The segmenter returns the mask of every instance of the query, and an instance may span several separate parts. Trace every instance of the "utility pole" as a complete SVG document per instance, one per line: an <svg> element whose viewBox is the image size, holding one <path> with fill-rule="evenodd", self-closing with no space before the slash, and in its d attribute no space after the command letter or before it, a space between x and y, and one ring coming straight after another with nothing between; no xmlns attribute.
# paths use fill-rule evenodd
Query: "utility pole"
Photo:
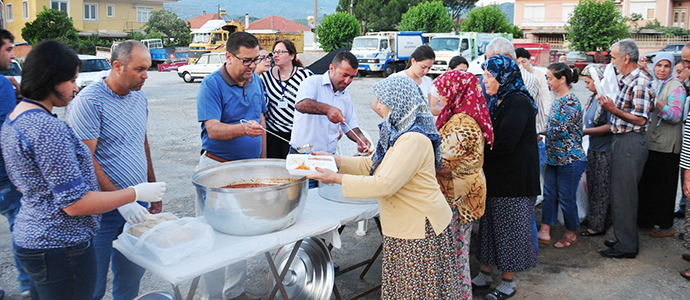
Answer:
<svg viewBox="0 0 690 300"><path fill-rule="evenodd" d="M318 25L317 10L317 0L314 0L314 14L313 12L314 27L315 29ZM313 35L313 43L315 50L316 48L316 30Z"/></svg>

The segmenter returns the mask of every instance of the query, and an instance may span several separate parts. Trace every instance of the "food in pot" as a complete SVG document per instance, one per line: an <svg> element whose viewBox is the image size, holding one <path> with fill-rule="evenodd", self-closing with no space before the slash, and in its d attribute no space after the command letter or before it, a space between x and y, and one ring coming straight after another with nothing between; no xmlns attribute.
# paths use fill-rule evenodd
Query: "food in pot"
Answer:
<svg viewBox="0 0 690 300"><path fill-rule="evenodd" d="M177 217L171 214L160 214L162 215L147 214L148 221L133 226L128 229L128 232L132 235L138 238L142 235L147 231L153 228L157 225L164 222L172 220L177 220Z"/></svg>
<svg viewBox="0 0 690 300"><path fill-rule="evenodd" d="M260 183L233 183L235 184L231 184L224 186L220 187L223 188L255 188L266 187L270 187L278 185L276 182L276 184Z"/></svg>

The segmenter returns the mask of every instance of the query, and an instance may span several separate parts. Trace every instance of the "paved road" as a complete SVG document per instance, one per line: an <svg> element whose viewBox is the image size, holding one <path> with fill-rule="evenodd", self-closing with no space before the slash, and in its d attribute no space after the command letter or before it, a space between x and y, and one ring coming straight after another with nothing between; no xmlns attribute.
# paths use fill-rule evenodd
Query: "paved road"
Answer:
<svg viewBox="0 0 690 300"><path fill-rule="evenodd" d="M540 265L528 271L516 274L516 279L519 289L515 299L690 299L690 284L678 275L678 269L690 267L690 263L684 262L679 256L686 251L677 238L653 239L642 233L639 258L632 260L615 260L601 258L597 251L603 249L603 237L583 238L572 248L560 250L552 247L540 246ZM171 212L179 216L194 216L193 204L194 192L190 179L198 158L200 146L199 125L196 119L196 95L200 83L185 84L175 73L151 72L144 88L149 98L149 140L151 144L154 167L159 180L168 182L168 191L164 198L164 211ZM333 251L334 260L344 268L375 252L381 238L374 226L370 226L366 236L361 237L354 235L354 228L346 228L343 237L343 249ZM361 127L377 139L377 124L382 120L369 108L373 97L371 86L382 79L373 77L357 78L349 89L354 101ZM19 299L16 275L11 257L11 240L6 221L0 223L0 287L8 292L6 299ZM348 274L338 278L336 282L343 297L351 297L357 292L371 288L380 282L380 261L361 281L356 274ZM247 290L256 294L264 294L267 288L267 268L262 256L249 260L249 269ZM141 293L156 290L171 290L169 284L148 272L142 281ZM577 83L573 90L582 101L586 101L588 94L583 83ZM554 240L562 234L563 226L556 226L553 231ZM475 274L478 269L477 261L472 257L472 270ZM379 293L373 293L363 299L379 299ZM676 221L676 230L682 230L682 222ZM498 280L500 275L494 271L494 279ZM477 294L474 298L481 299L484 294ZM614 237L611 231L607 238Z"/></svg>

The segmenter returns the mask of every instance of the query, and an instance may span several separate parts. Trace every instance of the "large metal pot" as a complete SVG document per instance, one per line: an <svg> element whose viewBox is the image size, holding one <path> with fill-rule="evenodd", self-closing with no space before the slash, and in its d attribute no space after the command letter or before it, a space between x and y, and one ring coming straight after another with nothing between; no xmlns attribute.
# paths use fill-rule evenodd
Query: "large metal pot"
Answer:
<svg viewBox="0 0 690 300"><path fill-rule="evenodd" d="M202 169L194 173L192 181L196 188L197 203L202 209L204 217L215 230L228 234L246 236L263 234L284 229L295 223L302 213L306 204L308 189L308 182L305 177L290 175L285 167L285 160L275 159L251 159L228 162ZM268 187L250 188L222 188L228 185L240 183L269 183L278 185Z"/></svg>
<svg viewBox="0 0 690 300"><path fill-rule="evenodd" d="M330 184L318 182L318 192L320 196L328 200L341 203L356 204L373 204L377 203L378 199L368 199L350 198L346 198L343 192L342 185L334 183Z"/></svg>

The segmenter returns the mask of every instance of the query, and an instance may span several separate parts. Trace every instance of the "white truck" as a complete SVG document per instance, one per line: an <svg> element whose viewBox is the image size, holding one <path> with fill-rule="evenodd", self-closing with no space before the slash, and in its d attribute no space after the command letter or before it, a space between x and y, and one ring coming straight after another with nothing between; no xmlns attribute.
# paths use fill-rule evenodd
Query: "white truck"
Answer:
<svg viewBox="0 0 690 300"><path fill-rule="evenodd" d="M386 77L398 71L403 70L410 56L416 48L424 44L424 41L421 32L371 32L363 36L355 37L353 43L351 51L358 59L360 76L364 76L369 73L379 73Z"/></svg>
<svg viewBox="0 0 690 300"><path fill-rule="evenodd" d="M497 33L462 32L455 34L451 33L432 36L428 45L435 51L436 58L434 63L429 72L430 75L434 76L442 74L447 70L450 59L455 56L463 56L472 66L472 62L484 55L485 49L489 42L497 37L505 37L512 41L512 35Z"/></svg>

